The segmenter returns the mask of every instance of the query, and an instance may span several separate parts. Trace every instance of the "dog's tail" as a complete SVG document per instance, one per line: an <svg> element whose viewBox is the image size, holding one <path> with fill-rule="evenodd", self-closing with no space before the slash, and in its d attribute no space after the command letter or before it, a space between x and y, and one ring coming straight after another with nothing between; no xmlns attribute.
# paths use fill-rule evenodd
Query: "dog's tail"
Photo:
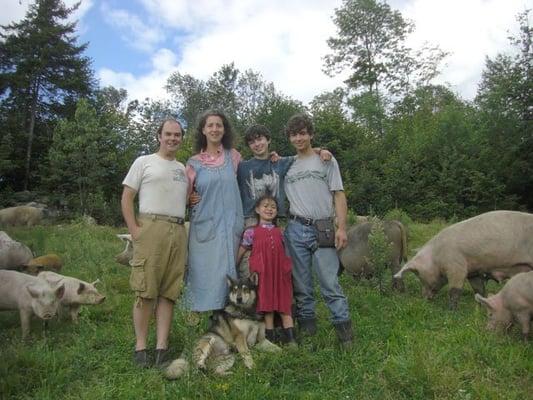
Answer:
<svg viewBox="0 0 533 400"><path fill-rule="evenodd" d="M186 356L182 353L179 358L172 361L164 371L164 375L167 379L172 380L178 379L180 377L188 373L190 367L189 363L185 357Z"/></svg>

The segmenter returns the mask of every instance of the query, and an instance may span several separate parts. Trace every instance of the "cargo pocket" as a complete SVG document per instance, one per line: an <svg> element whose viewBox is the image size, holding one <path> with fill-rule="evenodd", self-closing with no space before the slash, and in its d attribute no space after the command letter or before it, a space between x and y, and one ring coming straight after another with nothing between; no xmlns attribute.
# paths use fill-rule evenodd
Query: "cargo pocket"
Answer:
<svg viewBox="0 0 533 400"><path fill-rule="evenodd" d="M141 259L135 260L130 261L130 266L131 264L132 269L130 277L130 286L132 290L140 292L144 292L146 289L145 270L144 266L145 262L145 259Z"/></svg>

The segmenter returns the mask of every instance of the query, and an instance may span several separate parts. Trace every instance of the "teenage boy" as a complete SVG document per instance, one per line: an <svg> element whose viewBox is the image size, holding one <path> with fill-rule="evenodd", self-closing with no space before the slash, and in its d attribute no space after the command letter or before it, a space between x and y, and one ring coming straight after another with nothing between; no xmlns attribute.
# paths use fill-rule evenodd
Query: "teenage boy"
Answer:
<svg viewBox="0 0 533 400"><path fill-rule="evenodd" d="M334 157L329 163L323 163L310 146L314 133L314 128L310 117L305 114L296 114L291 117L287 124L286 133L290 142L297 152L296 159L285 176L285 190L290 206L289 222L285 232L286 244L293 262L293 277L294 295L296 302L296 317L301 335L314 335L317 329L315 311L315 302L313 282L313 271L318 279L321 293L331 314L331 319L343 348L348 348L352 345L353 336L347 300L338 281L339 260L336 252L347 245L346 227L347 205L338 164ZM335 247L319 247L316 223L336 219L337 226L335 232Z"/></svg>
<svg viewBox="0 0 533 400"><path fill-rule="evenodd" d="M156 332L157 341L155 353L155 365L161 367L169 360L168 341L173 313L173 306L180 293L185 267L187 248L187 237L184 225L184 221L188 184L184 165L176 160L176 153L183 138L183 131L179 122L170 118L161 124L156 134L160 145L156 153L139 157L135 160L123 182L124 187L121 201L122 213L134 243L134 252L131 264L130 285L136 297L133 308L133 321L136 339L134 362L139 366L144 368L150 365L147 349L147 339L150 319L155 306ZM139 192L139 215L135 218L134 205L134 198Z"/></svg>
<svg viewBox="0 0 533 400"><path fill-rule="evenodd" d="M257 224L257 216L255 212L255 204L257 200L267 193L275 197L278 205L278 219L286 219L286 196L283 182L287 172L295 160L295 156L282 157L272 162L269 147L271 140L270 131L264 125L257 124L249 127L245 133L245 141L253 153L253 158L241 162L238 167L237 176L245 220L245 229ZM247 250L239 266L239 277L249 277L248 260L250 252ZM320 155L320 159L325 161L330 160L332 156L330 152L324 149L317 148L311 150Z"/></svg>

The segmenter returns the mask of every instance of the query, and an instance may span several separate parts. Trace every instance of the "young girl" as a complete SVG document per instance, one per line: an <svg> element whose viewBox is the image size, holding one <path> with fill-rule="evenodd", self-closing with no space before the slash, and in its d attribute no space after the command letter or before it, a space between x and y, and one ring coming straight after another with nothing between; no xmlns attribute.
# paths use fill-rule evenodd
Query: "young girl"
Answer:
<svg viewBox="0 0 533 400"><path fill-rule="evenodd" d="M273 196L266 194L259 199L256 203L255 211L258 216L258 224L245 230L238 254L238 263L246 250L251 248L251 254L249 260L250 272L257 272L259 277L257 311L264 314L267 340L275 341L274 330L274 312L280 313L283 329L283 336L282 341L291 345L295 345L294 326L291 314L292 300L292 281L291 274L292 264L290 259L285 253L282 240L283 236L281 229L274 224L277 214L277 203Z"/></svg>

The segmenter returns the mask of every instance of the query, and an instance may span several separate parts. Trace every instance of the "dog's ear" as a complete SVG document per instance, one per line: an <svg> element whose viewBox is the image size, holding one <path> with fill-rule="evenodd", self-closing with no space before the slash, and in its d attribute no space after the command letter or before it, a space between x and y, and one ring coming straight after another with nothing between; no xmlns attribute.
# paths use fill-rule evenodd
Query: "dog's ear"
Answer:
<svg viewBox="0 0 533 400"><path fill-rule="evenodd" d="M233 286L236 282L237 281L233 279L230 275L226 275L227 283L229 287Z"/></svg>
<svg viewBox="0 0 533 400"><path fill-rule="evenodd" d="M258 285L258 276L257 272L252 272L254 273L251 273L249 278L253 285L256 286Z"/></svg>

